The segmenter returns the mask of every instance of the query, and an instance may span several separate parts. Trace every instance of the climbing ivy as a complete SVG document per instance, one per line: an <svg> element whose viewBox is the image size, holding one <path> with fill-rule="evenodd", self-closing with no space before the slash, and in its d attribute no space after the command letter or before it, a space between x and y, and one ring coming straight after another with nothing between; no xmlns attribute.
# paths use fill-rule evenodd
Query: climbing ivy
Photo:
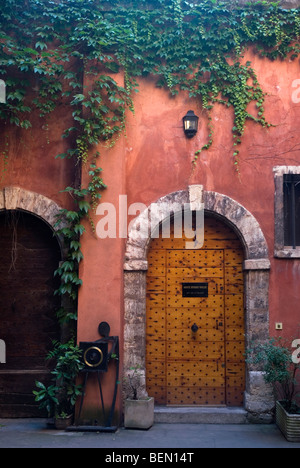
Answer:
<svg viewBox="0 0 300 468"><path fill-rule="evenodd" d="M243 61L243 53L247 47L253 47L256 53L271 60L295 59L299 55L300 9L284 10L278 3L262 1L247 3L241 6L238 1L196 0L131 0L130 3L117 0L3 0L0 13L0 78L5 80L7 87L7 104L0 104L0 119L5 126L14 125L25 130L31 127L36 113L44 120L61 105L74 123L63 132L67 150L56 158L74 158L83 165L88 164L88 157L100 141L112 146L124 130L126 110L134 111L134 91L138 92L137 78L151 76L156 78L156 86L165 88L174 97L184 90L190 97L198 99L207 115L209 134L207 142L195 153L194 164L200 153L212 146L214 133L211 112L217 102L234 110L233 137L233 163L238 164L239 149L247 122L251 120L264 127L269 125L264 116L265 93L250 62ZM100 154L95 153L89 170L90 182L88 187L76 186L67 188L75 203L74 211L65 210L61 213L69 222L69 227L60 227L59 233L65 237L69 250L69 257L56 272L61 277L62 283L58 293L68 295L74 301L81 282L77 273L78 265L82 258L80 237L84 231L82 221L98 203L105 187L97 161ZM7 143L4 135L2 153L7 167ZM120 86L115 78L120 71L124 76L124 85ZM252 114L248 111L250 102L256 104L256 112ZM44 126L49 131L50 118Z"/></svg>

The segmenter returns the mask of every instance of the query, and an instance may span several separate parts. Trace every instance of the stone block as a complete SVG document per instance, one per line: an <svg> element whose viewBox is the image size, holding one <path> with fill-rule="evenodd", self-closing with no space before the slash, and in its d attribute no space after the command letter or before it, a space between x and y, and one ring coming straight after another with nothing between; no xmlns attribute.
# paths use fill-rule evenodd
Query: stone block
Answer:
<svg viewBox="0 0 300 468"><path fill-rule="evenodd" d="M245 409L250 413L257 415L265 414L271 415L275 404L274 399L273 391L271 386L266 383L264 379L263 372L257 371L250 371L248 374L248 379L247 390L245 393Z"/></svg>

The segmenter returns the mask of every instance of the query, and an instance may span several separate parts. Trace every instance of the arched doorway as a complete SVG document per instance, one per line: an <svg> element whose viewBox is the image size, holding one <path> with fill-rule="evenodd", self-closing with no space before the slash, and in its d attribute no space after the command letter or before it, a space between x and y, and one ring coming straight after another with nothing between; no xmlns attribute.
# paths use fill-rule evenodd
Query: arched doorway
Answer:
<svg viewBox="0 0 300 468"><path fill-rule="evenodd" d="M202 249L186 250L186 239L183 231L181 239L174 235L174 226L169 238L160 237L151 241L148 254L146 331L146 379L148 395L154 397L156 404L171 405L187 405L244 406L245 378L245 326L243 297L244 291L243 269L244 251L240 241L235 233L222 222L206 215L204 224L205 230L205 240Z"/></svg>
<svg viewBox="0 0 300 468"><path fill-rule="evenodd" d="M258 342L266 340L269 335L269 301L268 297L269 289L270 264L267 241L258 222L251 212L235 200L226 195L215 192L207 191L200 185L193 185L184 190L168 194L147 207L145 211L139 215L131 226L126 247L124 267L124 373L130 372L131 366L138 366L145 375L145 395L146 393L146 299L148 260L148 251L151 244L151 236L146 237L144 227L152 223L158 225L180 209L186 209L187 203L191 211L199 210L204 207L205 213L219 219L236 233L244 249L244 260L243 264L244 282L245 342L246 348L254 341ZM253 368L247 362L246 369L246 388L244 398L244 408L256 417L261 412L269 411L273 406L273 400L267 392L264 382L262 373Z"/></svg>
<svg viewBox="0 0 300 468"><path fill-rule="evenodd" d="M0 417L26 417L41 416L32 394L36 380L41 380L46 383L49 372L45 363L45 358L48 352L52 347L52 340L60 338L60 331L56 317L56 312L59 307L59 299L54 297L54 292L58 285L53 273L58 267L61 256L60 247L57 240L53 235L52 229L40 218L28 212L17 210L5 210L0 212L0 250L1 254L0 271L0 338L6 342L6 363L0 365Z"/></svg>

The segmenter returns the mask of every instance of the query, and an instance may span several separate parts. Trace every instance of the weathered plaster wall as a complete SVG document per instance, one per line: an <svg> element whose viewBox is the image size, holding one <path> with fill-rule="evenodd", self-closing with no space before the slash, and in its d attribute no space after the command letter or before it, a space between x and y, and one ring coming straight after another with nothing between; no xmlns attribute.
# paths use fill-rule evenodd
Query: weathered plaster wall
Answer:
<svg viewBox="0 0 300 468"><path fill-rule="evenodd" d="M216 192L227 196L244 206L258 222L267 243L271 265L270 275L269 312L269 333L276 336L275 322L283 322L283 334L287 336L296 335L299 318L298 293L300 261L274 258L274 165L300 165L299 117L300 103L293 102L293 83L300 78L299 60L274 62L259 57L249 50L245 55L244 61L250 60L267 95L265 107L268 121L275 125L268 129L249 121L240 150L238 175L233 164L232 112L220 104L213 110L214 142L210 150L201 154L194 169L192 163L195 152L208 141L207 117L199 104L184 94L172 99L166 91L155 87L155 82L149 78L139 80L139 93L134 97L135 114L128 113L126 136L122 137L113 148L98 147L101 154L100 165L104 168L103 177L109 188L104 192L102 201L114 204L118 213L119 195L128 195L128 206L134 203L141 203L147 206L168 194L186 190L193 185L202 185L205 192ZM97 326L101 320L107 320L112 328L112 334L120 334L122 349L123 339L124 301L123 292L124 282L123 274L125 239L107 239L99 241L88 231L83 240L85 260L80 273L85 285L80 290L79 307L79 339L98 339ZM200 128L195 138L189 141L184 137L182 126L182 118L190 108L200 117ZM145 286L143 272L132 274L129 270L126 274L126 282L134 282L130 291L144 291ZM252 301L255 320L261 320L255 311L255 304L262 304L259 294L252 290L247 300ZM131 328L130 321L127 325L126 346L130 360L130 332L135 336L137 328ZM126 289L126 300L135 310L134 321L138 320L139 315L135 300ZM265 272L249 272L248 276L259 281L267 276ZM248 383L253 390L260 377L252 373ZM143 348L143 315L145 311L140 309L141 344ZM256 407L259 398L251 395L247 405L251 407L253 397ZM139 357L132 351L132 363ZM102 218L98 215L94 215L95 224ZM127 220L132 221L135 216L129 216ZM264 291L263 304L267 304ZM254 337L256 330L250 331Z"/></svg>
<svg viewBox="0 0 300 468"><path fill-rule="evenodd" d="M59 154L65 152L68 147L62 135L65 129L73 125L72 120L66 116L69 114L63 111L63 106L57 109L51 116L51 118L40 119L38 114L32 116L33 127L26 130L15 127L8 127L4 126L0 127L0 150L1 154L0 163L0 188L12 186L19 187L45 196L64 207L74 207L70 196L59 192L68 186L73 185L76 179L77 166L71 159L54 159ZM8 153L6 153L8 147Z"/></svg>
<svg viewBox="0 0 300 468"><path fill-rule="evenodd" d="M121 137L112 149L99 144L100 159L104 180L109 187L103 193L102 202L112 203L115 208L118 222L119 206L119 195L128 195L128 206L134 203L142 203L147 206L170 193L187 190L191 185L202 185L205 191L223 194L244 206L257 220L267 242L271 264L269 306L270 334L275 335L275 322L283 322L283 333L287 336L298 334L299 312L299 284L300 260L279 259L273 257L274 247L274 180L273 167L280 165L300 165L299 117L300 103L293 101L293 83L300 78L299 59L272 62L259 57L249 50L245 55L244 61L250 60L267 95L265 107L267 119L275 126L267 130L249 121L240 151L238 176L233 163L232 133L233 113L220 104L213 110L214 142L211 148L199 156L196 166L192 165L195 152L208 142L207 118L199 103L182 94L172 99L166 91L155 87L155 82L150 78L139 79L139 92L134 98L135 114L128 113L126 136ZM54 160L55 156L65 151L65 143L60 134L70 125L61 109L57 109L48 130L37 118L33 128L28 131L2 129L2 152L6 134L9 142L8 166L0 185L0 189L13 186L41 195L63 207L72 206L69 196L58 192L75 183L77 169L71 160ZM87 231L82 240L84 257L80 272L83 283L79 297L78 341L86 341L99 339L97 329L100 321L108 321L111 327L111 334L120 336L122 350L123 342L124 308L124 281L123 274L126 240L118 237L99 240L86 223ZM182 128L182 118L189 109L193 109L200 118L199 132L193 140L186 140ZM87 183L87 169L83 168L82 183ZM300 5L298 1L284 3L288 7ZM95 387L92 399L98 402L98 391ZM95 224L100 220L100 215L94 215ZM137 283L136 288L144 288L143 283ZM135 217L129 215L129 222ZM107 382L106 391L111 383Z"/></svg>
<svg viewBox="0 0 300 468"><path fill-rule="evenodd" d="M294 165L300 164L299 122L300 104L293 101L294 83L300 76L299 60L275 62L260 58L249 50L244 60L250 60L267 95L265 105L267 120L275 126L269 129L263 128L252 122L248 122L240 152L239 163L239 177L233 163L232 135L233 117L231 111L220 105L213 110L214 143L211 149L201 154L193 171L191 165L195 152L207 142L207 119L198 103L189 100L187 96L171 99L165 91L155 88L151 80L140 81L140 91L135 100L135 116L128 116L126 148L127 178L127 191L129 204L139 201L148 205L165 194L184 189L191 184L202 184L206 190L226 194L246 207L257 219L266 237L271 257L270 324L270 333L275 334L275 322L284 322L283 333L290 335L295 333L295 321L298 314L297 296L299 260L293 261L273 258L274 246L274 180L273 167L281 164ZM193 109L200 118L200 128L195 138L189 141L183 135L181 119L188 109ZM283 294L282 284L288 286Z"/></svg>

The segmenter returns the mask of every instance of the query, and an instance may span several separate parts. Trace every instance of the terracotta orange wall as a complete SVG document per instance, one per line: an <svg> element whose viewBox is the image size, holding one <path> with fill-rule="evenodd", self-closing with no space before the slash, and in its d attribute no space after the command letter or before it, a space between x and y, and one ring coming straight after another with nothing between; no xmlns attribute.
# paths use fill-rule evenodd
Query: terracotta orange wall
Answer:
<svg viewBox="0 0 300 468"><path fill-rule="evenodd" d="M300 165L299 119L300 115L300 104L292 103L293 81L300 78L299 60L272 62L266 59L262 59L250 51L245 56L244 61L250 60L259 80L267 94L265 108L267 120L275 126L268 129L261 127L253 122L248 122L240 151L239 164L240 178L236 172L233 162L232 132L233 122L232 112L221 105L216 106L213 112L214 142L211 148L200 155L193 172L191 163L195 152L207 142L207 119L198 103L188 99L187 96L170 98L167 92L156 88L151 80L140 81L140 90L135 99L136 116L129 116L127 128L128 135L126 148L127 174L127 191L129 203L139 201L148 205L167 193L186 188L191 184L202 184L206 190L219 192L228 195L246 207L257 219L265 235L269 248L271 265L270 302L270 333L276 335L275 322L283 322L283 334L288 336L300 333L296 328L300 324L299 295L299 282L300 260L278 260L273 257L274 247L274 184L273 167L279 165ZM181 119L190 108L200 117L200 128L197 135L191 140L187 140L183 134Z"/></svg>
<svg viewBox="0 0 300 468"><path fill-rule="evenodd" d="M283 332L286 336L295 335L299 319L299 284L300 260L278 260L273 257L274 241L274 184L273 167L277 165L300 165L299 124L300 104L292 103L292 82L300 77L299 61L271 62L248 52L244 59L251 61L264 90L268 93L265 106L267 119L274 127L265 129L252 122L248 123L240 150L239 177L233 164L232 111L219 104L213 111L214 141L212 148L200 155L193 171L192 162L195 152L208 142L207 117L198 102L191 100L184 94L174 98L170 97L167 91L155 87L155 82L149 78L139 80L139 93L134 96L135 114L128 112L126 135L119 140L114 148L109 149L99 146L101 155L99 163L103 170L104 181L109 186L103 193L102 201L111 203L118 207L119 195L128 195L128 205L139 202L148 205L166 194L186 188L192 184L202 184L206 190L219 192L231 197L246 207L258 220L268 243L271 263L270 302L270 334L275 335L275 321L283 322ZM123 264L125 244L125 239L114 239L98 240L88 228L83 240L84 261L81 268L82 287L80 291L78 333L79 341L98 339L97 326L102 321L108 321L111 326L111 334L120 336L122 350L123 328ZM182 118L190 108L200 117L200 129L195 138L189 141L185 138L182 128ZM106 390L112 384L107 377ZM101 217L94 215L95 224ZM94 387L93 399L98 398ZM120 391L118 404L122 405Z"/></svg>
<svg viewBox="0 0 300 468"><path fill-rule="evenodd" d="M202 184L206 190L216 191L228 195L246 207L257 218L269 245L271 265L270 300L270 334L275 335L275 322L283 322L283 335L300 337L299 293L300 260L281 260L273 258L274 238L274 186L273 167L277 165L300 165L299 119L300 105L292 102L292 83L300 77L299 61L272 62L259 58L250 51L243 60L250 60L267 95L265 106L267 119L275 126L267 130L252 122L248 122L240 151L239 178L233 163L232 133L233 119L232 111L219 104L213 111L214 141L212 148L200 155L194 170L192 164L195 152L208 142L207 117L199 103L191 99L184 93L172 98L167 91L155 87L155 80L148 78L139 80L139 93L134 95L135 115L128 111L126 136L122 136L113 148L97 147L101 155L98 163L103 169L103 177L108 187L103 193L102 201L111 203L118 209L119 195L128 195L128 205L138 202L148 205L166 194L186 188L192 184ZM64 207L72 207L72 201L69 195L60 193L66 186L74 184L76 168L71 160L55 160L56 155L65 151L66 143L61 137L63 130L72 124L62 109L57 109L51 119L47 136L46 125L36 115L33 128L27 131L13 128L1 128L0 152L5 150L5 137L9 144L7 173L3 173L3 153L1 160L1 179L0 188L12 185L45 195ZM122 350L123 328L123 267L125 240L121 238L100 240L93 234L87 223L87 231L82 240L84 257L80 273L83 283L79 297L78 341L99 339L97 329L100 321L108 321L111 327L111 334L120 336ZM197 136L191 140L185 138L182 128L182 117L191 108L200 118L200 126ZM83 186L88 180L86 166L83 170ZM95 224L101 218L94 214ZM117 79L122 83L123 76L119 75Z"/></svg>
<svg viewBox="0 0 300 468"><path fill-rule="evenodd" d="M64 109L60 107L49 118L41 119L37 113L31 115L33 126L27 130L8 125L0 127L0 189L9 186L13 186L20 187L27 190L41 194L51 199L63 207L73 209L74 207L70 195L59 193L68 186L73 185L75 180L75 166L74 161L67 159L54 159L57 155L66 151L67 146L67 142L62 138L62 134L65 129L73 125L72 121L68 116ZM4 153L6 149L6 143L8 143L7 165L4 164Z"/></svg>
<svg viewBox="0 0 300 468"><path fill-rule="evenodd" d="M120 340L120 349L122 350L123 343L122 339L123 311L123 274L124 240L118 237L114 238L100 239L93 232L90 224L86 222L86 232L82 240L84 259L80 268L80 277L83 281L83 285L80 290L79 296L78 341L94 341L100 339L98 332L98 327L101 322L108 322L110 326L110 336L118 336ZM122 145L105 152L105 157L100 157L99 164L102 168L105 181L109 181L108 188L103 192L102 203L109 203L118 208L119 193L125 193L125 163ZM95 408L100 408L100 399L97 381L91 377L87 389L87 393L81 417L89 419L92 415L95 420ZM115 370L113 365L110 371L102 376L102 385L104 396L104 402L107 412L110 407L114 386ZM119 390L116 409L120 409L121 403L121 393ZM83 180L89 181L84 168L83 173ZM99 216L93 215L94 222L99 221ZM120 366L122 366L122 359L119 360Z"/></svg>
<svg viewBox="0 0 300 468"><path fill-rule="evenodd" d="M122 284L122 273L124 250L124 239L115 238L99 239L93 231L90 224L86 222L86 233L83 237L82 241L84 253L84 262L82 262L80 274L83 280L84 286L80 289L79 306L81 313L79 317L79 335L81 340L90 341L94 339L99 339L98 326L100 322L105 321L111 325L111 335L121 335L122 324L120 322L121 313L120 306L123 297ZM101 203L109 203L118 209L119 194L125 192L125 171L124 152L116 147L106 152L105 157L100 157L99 165L103 170L104 181L109 182L107 189L103 191ZM100 216L93 215L94 223L99 222ZM87 180L84 168L82 178Z"/></svg>

